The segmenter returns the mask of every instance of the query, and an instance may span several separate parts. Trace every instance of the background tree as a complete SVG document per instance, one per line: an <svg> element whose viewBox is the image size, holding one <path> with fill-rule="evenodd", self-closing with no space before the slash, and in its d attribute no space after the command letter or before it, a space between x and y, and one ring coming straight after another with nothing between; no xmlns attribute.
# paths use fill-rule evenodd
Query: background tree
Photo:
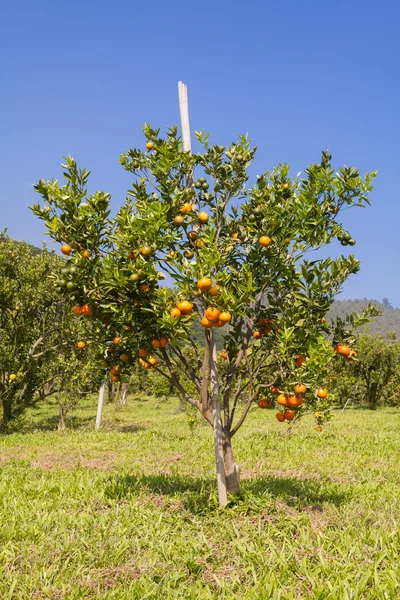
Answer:
<svg viewBox="0 0 400 600"><path fill-rule="evenodd" d="M70 156L64 165L65 184L41 180L35 188L45 200L45 206L35 205L32 210L45 221L50 235L61 244L70 269L74 269L70 294L79 305L89 305L97 323L96 340L110 353L106 363L116 379L130 361L139 359L145 369L154 369L165 377L183 399L196 408L213 428L220 504L227 503L227 491L239 491L239 469L233 457L232 439L243 423L250 408L270 386L279 387L282 410L276 418L289 421L302 414L306 406L317 411L321 422L329 403L325 387L326 365L336 352L326 338L333 334L334 345L350 339L342 322L329 326L324 317L345 280L360 267L353 254L332 259L305 258L307 252L317 250L338 237L344 247L356 243L337 221L342 207L365 206L375 173L367 174L363 180L355 168L332 169L329 153L323 152L321 162L307 168L303 178L290 179L288 165L281 165L257 178L255 185L247 188L248 169L256 153L245 136L228 147L210 144L204 132L195 134L204 151L192 155L183 151L176 127L169 129L165 138L159 137L159 131L145 125L146 151L129 150L119 161L135 178L125 203L114 218L109 217L110 194L101 192L90 195L85 188L90 172L80 169ZM218 363L215 329L223 329L224 364ZM204 329L201 345L196 341L192 327L193 320L199 320ZM194 367L188 362L182 349L190 346L194 354ZM366 314L352 320L352 328L366 321ZM162 287L161 281L167 275L173 288ZM265 373L271 373L271 381L266 381Z"/></svg>

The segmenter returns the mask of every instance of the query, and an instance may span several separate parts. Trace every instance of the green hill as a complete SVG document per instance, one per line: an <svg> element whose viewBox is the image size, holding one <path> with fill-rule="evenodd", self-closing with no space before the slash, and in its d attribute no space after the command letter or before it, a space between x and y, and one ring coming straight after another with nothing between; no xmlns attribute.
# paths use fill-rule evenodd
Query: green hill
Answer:
<svg viewBox="0 0 400 600"><path fill-rule="evenodd" d="M365 329L369 334L380 334L384 335L388 332L395 332L400 339L400 309L391 307L388 301L384 298L384 304L376 300L369 300L365 298L364 299L344 300L335 301L328 313L328 320L337 316L342 317L349 313L354 312L360 314L368 303L375 304L382 313L381 316L375 318Z"/></svg>

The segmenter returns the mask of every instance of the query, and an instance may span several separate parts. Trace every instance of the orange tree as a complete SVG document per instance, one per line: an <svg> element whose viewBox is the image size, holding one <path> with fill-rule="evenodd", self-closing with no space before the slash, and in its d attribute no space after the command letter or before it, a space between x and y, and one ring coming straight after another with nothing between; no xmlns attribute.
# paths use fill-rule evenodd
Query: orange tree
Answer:
<svg viewBox="0 0 400 600"><path fill-rule="evenodd" d="M354 167L333 171L329 154L324 151L321 162L307 167L303 178L290 179L288 165L281 165L257 178L252 188L247 185L248 170L256 152L245 136L228 147L210 145L206 134L195 133L202 150L194 155L184 151L176 128L169 129L165 137L145 124L146 148L128 151L120 157L120 164L135 177L126 200L112 219L110 215L110 194L99 191L91 195L85 190L90 172L80 169L70 156L63 165L65 184L41 180L35 187L46 202L33 206L33 212L45 221L50 235L59 242L73 272L69 291L78 307L88 305L97 325L95 335L101 355L106 349L108 356L102 364L117 381L132 360L163 375L185 401L195 406L213 429L220 504L226 504L228 491L239 491L239 469L234 459L231 441L254 404L274 387L281 409L276 418L285 422L311 408L322 422L330 400L324 385L327 363L335 354L334 346L347 340L349 335L340 324L327 325L324 315L347 278L359 270L359 261L351 254L333 259L306 256L338 238L345 247L356 243L337 220L342 208L366 205L375 173L362 177ZM214 332L223 330L224 357L218 357ZM193 332L192 323L199 320L204 331L200 342ZM353 325L366 319L366 314L353 319ZM193 361L187 361L187 346L193 353Z"/></svg>

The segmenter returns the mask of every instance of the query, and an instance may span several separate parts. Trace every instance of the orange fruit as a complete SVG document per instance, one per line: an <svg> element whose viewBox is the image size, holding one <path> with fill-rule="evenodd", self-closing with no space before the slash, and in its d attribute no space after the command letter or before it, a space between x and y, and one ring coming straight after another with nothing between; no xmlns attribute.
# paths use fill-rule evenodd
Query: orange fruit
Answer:
<svg viewBox="0 0 400 600"><path fill-rule="evenodd" d="M61 251L63 254L68 256L71 252L72 248L69 244L65 244L61 246Z"/></svg>
<svg viewBox="0 0 400 600"><path fill-rule="evenodd" d="M157 359L154 357L150 357L148 360L148 361L151 365L155 365L157 363Z"/></svg>
<svg viewBox="0 0 400 600"><path fill-rule="evenodd" d="M306 360L304 356L300 355L299 355L295 357L295 362L296 366L301 367L302 365L305 361Z"/></svg>
<svg viewBox="0 0 400 600"><path fill-rule="evenodd" d="M185 300L184 301L180 301L177 305L177 309L179 310L182 315L187 315L191 314L193 306L189 301Z"/></svg>
<svg viewBox="0 0 400 600"><path fill-rule="evenodd" d="M218 321L220 318L220 311L215 307L208 307L205 312L205 316L209 321L214 322Z"/></svg>
<svg viewBox="0 0 400 600"><path fill-rule="evenodd" d="M270 240L269 236L263 235L265 236L261 236L259 240L260 245L265 246L263 247L268 247L271 243L271 238Z"/></svg>
<svg viewBox="0 0 400 600"><path fill-rule="evenodd" d="M271 392L274 394L280 394L280 390L278 386L272 386L271 388Z"/></svg>
<svg viewBox="0 0 400 600"><path fill-rule="evenodd" d="M203 224L207 223L209 219L209 215L205 212L203 211L198 214L198 220Z"/></svg>
<svg viewBox="0 0 400 600"><path fill-rule="evenodd" d="M289 184L285 183L282 185L282 189L287 190L289 188Z"/></svg>
<svg viewBox="0 0 400 600"><path fill-rule="evenodd" d="M147 361L144 365L144 368L147 369L151 369L152 367L153 366L149 363Z"/></svg>
<svg viewBox="0 0 400 600"><path fill-rule="evenodd" d="M144 360L142 358L138 358L138 361L137 359L138 364L142 365L143 367L144 363Z"/></svg>
<svg viewBox="0 0 400 600"><path fill-rule="evenodd" d="M192 241L196 240L198 236L197 232L192 230L193 231L188 232L188 238Z"/></svg>
<svg viewBox="0 0 400 600"><path fill-rule="evenodd" d="M219 319L219 320L213 323L214 326L219 328L224 327L225 323Z"/></svg>
<svg viewBox="0 0 400 600"><path fill-rule="evenodd" d="M277 414L276 412L276 417L279 422L283 422L285 419L285 417L283 413L282 412L278 412Z"/></svg>
<svg viewBox="0 0 400 600"><path fill-rule="evenodd" d="M258 402L258 406L261 408L265 409L270 407L270 404L268 400L266 399L260 399Z"/></svg>
<svg viewBox="0 0 400 600"><path fill-rule="evenodd" d="M233 239L237 240L239 235L237 232L232 233L232 237L231 235L232 239Z"/></svg>
<svg viewBox="0 0 400 600"><path fill-rule="evenodd" d="M114 365L110 370L111 375L117 375L119 373L120 369L121 368L117 365Z"/></svg>
<svg viewBox="0 0 400 600"><path fill-rule="evenodd" d="M325 317L322 317L321 320L322 323L326 323L327 321Z"/></svg>
<svg viewBox="0 0 400 600"><path fill-rule="evenodd" d="M160 346L161 348L165 348L168 344L169 343L167 338L166 337L162 337L160 340Z"/></svg>
<svg viewBox="0 0 400 600"><path fill-rule="evenodd" d="M16 380L17 376L16 374L12 373L9 376L9 381L13 381Z"/></svg>
<svg viewBox="0 0 400 600"><path fill-rule="evenodd" d="M92 309L90 305L88 304L84 304L81 308L81 314L87 316L91 314L92 313Z"/></svg>
<svg viewBox="0 0 400 600"><path fill-rule="evenodd" d="M150 290L150 286L147 284L142 284L140 288L143 294L144 293L148 293Z"/></svg>
<svg viewBox="0 0 400 600"><path fill-rule="evenodd" d="M181 316L181 312L178 308L174 308L170 310L170 313L172 317L176 318Z"/></svg>
<svg viewBox="0 0 400 600"><path fill-rule="evenodd" d="M202 238L198 238L195 242L195 246L200 249L201 248L205 245L205 243L203 239Z"/></svg>
<svg viewBox="0 0 400 600"><path fill-rule="evenodd" d="M214 323L209 321L206 317L203 317L201 320L201 325L207 328L212 328L214 325Z"/></svg>
<svg viewBox="0 0 400 600"><path fill-rule="evenodd" d="M225 311L223 311L220 315L220 319L224 324L230 322L231 320L231 315L229 312Z"/></svg>
<svg viewBox="0 0 400 600"><path fill-rule="evenodd" d="M121 340L121 338L119 337L114 337L113 339L113 343L116 345L120 344Z"/></svg>
<svg viewBox="0 0 400 600"><path fill-rule="evenodd" d="M293 420L295 416L295 414L293 410L289 409L287 410L285 410L284 417L287 420Z"/></svg>
<svg viewBox="0 0 400 600"><path fill-rule="evenodd" d="M209 293L213 296L217 296L219 295L219 291L218 287L212 287L209 289Z"/></svg>
<svg viewBox="0 0 400 600"><path fill-rule="evenodd" d="M148 245L144 245L141 249L141 254L144 256L149 256L152 252L152 248Z"/></svg>
<svg viewBox="0 0 400 600"><path fill-rule="evenodd" d="M180 212L186 214L191 212L192 210L192 204L190 203L185 203L181 206L180 211Z"/></svg>
<svg viewBox="0 0 400 600"><path fill-rule="evenodd" d="M90 252L89 250L85 250L82 255L83 257L87 259L88 258L90 257Z"/></svg>
<svg viewBox="0 0 400 600"><path fill-rule="evenodd" d="M76 305L73 307L73 311L75 315L80 316L82 314L82 310L80 306L79 305Z"/></svg>
<svg viewBox="0 0 400 600"><path fill-rule="evenodd" d="M174 218L174 223L177 225L182 225L184 222L184 217L183 217L180 215L179 215Z"/></svg>
<svg viewBox="0 0 400 600"><path fill-rule="evenodd" d="M149 140L146 144L146 149L150 151L154 148L154 142L150 141Z"/></svg>
<svg viewBox="0 0 400 600"><path fill-rule="evenodd" d="M140 350L139 348L139 355L141 358L145 358L149 355L149 351L145 348L141 348Z"/></svg>
<svg viewBox="0 0 400 600"><path fill-rule="evenodd" d="M127 362L125 363L129 362L129 357L128 353L122 353L120 357L120 358L122 362Z"/></svg>
<svg viewBox="0 0 400 600"><path fill-rule="evenodd" d="M156 349L160 348L161 344L161 341L157 339L153 339L151 343L153 348Z"/></svg>
<svg viewBox="0 0 400 600"><path fill-rule="evenodd" d="M112 375L111 378L113 382L119 382L120 380L120 379L119 375Z"/></svg>
<svg viewBox="0 0 400 600"><path fill-rule="evenodd" d="M295 393L298 394L303 394L305 393L307 388L306 387L304 384L297 384L295 387Z"/></svg>
<svg viewBox="0 0 400 600"><path fill-rule="evenodd" d="M197 283L197 287L202 291L208 291L212 286L211 278L210 280L208 277L204 277L200 279L199 279Z"/></svg>
<svg viewBox="0 0 400 600"><path fill-rule="evenodd" d="M322 399L326 398L328 394L328 392L326 388L319 388L317 392L317 396Z"/></svg>
<svg viewBox="0 0 400 600"><path fill-rule="evenodd" d="M345 356L347 357L351 355L351 350L348 346L339 344L335 348L336 353L340 355Z"/></svg>
<svg viewBox="0 0 400 600"><path fill-rule="evenodd" d="M228 355L226 351L227 350L223 350L221 354L222 358L226 360L227 360L228 356Z"/></svg>
<svg viewBox="0 0 400 600"><path fill-rule="evenodd" d="M277 400L278 404L279 404L282 406L288 406L288 397L286 394L282 393L279 396L278 394Z"/></svg>
<svg viewBox="0 0 400 600"><path fill-rule="evenodd" d="M295 407L299 406L303 403L303 399L301 395L297 394L296 395L290 396L288 400L288 405L291 407Z"/></svg>
<svg viewBox="0 0 400 600"><path fill-rule="evenodd" d="M254 334L252 334L255 339L260 339L261 337L261 332L258 330L257 330L252 333Z"/></svg>
<svg viewBox="0 0 400 600"><path fill-rule="evenodd" d="M84 349L86 346L86 342L82 341L80 341L77 343L77 347L80 349Z"/></svg>

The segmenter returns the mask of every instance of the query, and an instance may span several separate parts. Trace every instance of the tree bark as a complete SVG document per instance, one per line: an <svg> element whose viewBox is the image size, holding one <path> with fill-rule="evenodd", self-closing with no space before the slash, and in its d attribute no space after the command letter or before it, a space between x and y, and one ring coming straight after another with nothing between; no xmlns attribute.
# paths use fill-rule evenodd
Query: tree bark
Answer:
<svg viewBox="0 0 400 600"><path fill-rule="evenodd" d="M210 348L210 372L211 394L212 405L213 427L214 446L216 462L217 481L218 491L219 505L224 506L228 503L224 461L223 438L219 384L217 360L217 354L215 340L213 331L209 329L207 342Z"/></svg>
<svg viewBox="0 0 400 600"><path fill-rule="evenodd" d="M3 425L7 426L8 422L12 419L12 403L11 399L5 398L4 397L2 402L3 408Z"/></svg>
<svg viewBox="0 0 400 600"><path fill-rule="evenodd" d="M119 403L121 406L125 406L127 402L128 389L128 385L125 383L123 383L121 387L121 394L120 398Z"/></svg>
<svg viewBox="0 0 400 600"><path fill-rule="evenodd" d="M378 384L376 383L372 383L368 391L368 401L369 405L372 410L376 410L377 409L378 397Z"/></svg>
<svg viewBox="0 0 400 600"><path fill-rule="evenodd" d="M223 444L224 461L226 480L226 486L229 493L236 494L240 493L240 469L239 465L235 462L233 452L231 441L229 435L225 434Z"/></svg>

